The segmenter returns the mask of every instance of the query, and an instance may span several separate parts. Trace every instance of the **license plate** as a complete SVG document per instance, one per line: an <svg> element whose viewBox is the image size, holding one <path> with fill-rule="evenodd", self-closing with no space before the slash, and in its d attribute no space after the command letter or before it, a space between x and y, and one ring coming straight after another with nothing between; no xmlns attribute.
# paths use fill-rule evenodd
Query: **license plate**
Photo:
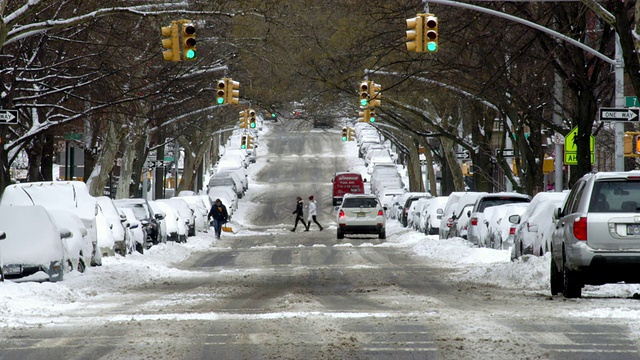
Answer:
<svg viewBox="0 0 640 360"><path fill-rule="evenodd" d="M640 235L640 224L627 224L627 235L631 235L636 236Z"/></svg>
<svg viewBox="0 0 640 360"><path fill-rule="evenodd" d="M5 265L3 268L3 270L4 274L8 275L12 275L21 274L22 272L22 266L20 265L14 264L12 265Z"/></svg>
<svg viewBox="0 0 640 360"><path fill-rule="evenodd" d="M367 214L363 212L359 212L358 214L357 212L357 217L365 217L366 215Z"/></svg>

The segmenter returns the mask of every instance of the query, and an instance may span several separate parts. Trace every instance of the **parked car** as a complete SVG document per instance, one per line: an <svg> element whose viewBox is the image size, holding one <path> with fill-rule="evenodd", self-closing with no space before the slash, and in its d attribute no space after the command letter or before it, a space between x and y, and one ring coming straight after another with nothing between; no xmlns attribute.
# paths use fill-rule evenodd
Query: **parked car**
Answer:
<svg viewBox="0 0 640 360"><path fill-rule="evenodd" d="M421 218L424 207L428 204L427 200L430 198L419 198L413 202L410 206L408 211L408 215L407 226L412 228L415 230L419 230L420 227Z"/></svg>
<svg viewBox="0 0 640 360"><path fill-rule="evenodd" d="M476 200L473 208L471 211L469 223L467 230L467 240L476 245L481 247L485 247L489 246L488 235L488 228L485 219L484 211L489 208L495 206L516 203L528 203L531 201L531 197L525 194L521 194L512 192L501 192L497 193L485 193L479 196Z"/></svg>
<svg viewBox="0 0 640 360"><path fill-rule="evenodd" d="M179 196L176 198L184 200L193 212L194 213L195 225L196 231L202 232L206 232L209 226L207 221L209 209L205 205L201 198L195 194L190 196Z"/></svg>
<svg viewBox="0 0 640 360"><path fill-rule="evenodd" d="M90 195L87 187L85 183L81 181L50 181L46 182L31 182L9 185L4 191L0 201L0 205L7 205L11 206L20 205L42 205L49 211L60 211L60 210L72 212L80 218L84 224L93 245L93 251L91 257L91 266L98 266L102 264L102 253L99 249L97 241L97 233L96 216L98 212L98 206L96 198Z"/></svg>
<svg viewBox="0 0 640 360"><path fill-rule="evenodd" d="M161 215L161 219L158 222L158 231L159 243L166 243L168 239L168 235L166 222L166 213L159 208L156 201L152 200L149 200L148 203L154 215L159 214Z"/></svg>
<svg viewBox="0 0 640 360"><path fill-rule="evenodd" d="M420 223L419 227L421 231L428 235L433 235L438 234L439 229L442 219L444 212L444 208L448 200L448 196L439 196L437 197L433 197L428 199L426 204L423 209L423 212L420 219Z"/></svg>
<svg viewBox="0 0 640 360"><path fill-rule="evenodd" d="M487 229L486 236L483 236L483 242L481 246L496 249L508 249L513 247L515 228L514 224L510 220L512 216L519 216L526 211L529 205L527 202L517 202L515 203L509 203L490 207L485 209L483 221Z"/></svg>
<svg viewBox="0 0 640 360"><path fill-rule="evenodd" d="M187 241L188 231L185 221L180 217L179 213L168 204L160 201L154 201L159 208L159 209L165 213L165 218L167 230L167 240L177 242L183 243Z"/></svg>
<svg viewBox="0 0 640 360"><path fill-rule="evenodd" d="M224 171L223 173L217 173L209 179L208 190L211 190L217 187L227 187L231 188L239 199L243 197L244 192L242 186L242 184L237 182L233 177L225 175Z"/></svg>
<svg viewBox="0 0 640 360"><path fill-rule="evenodd" d="M168 204L175 210L178 212L181 218L186 225L188 230L187 235L190 236L196 236L195 214L193 210L189 206L185 200L178 197L175 197L170 199L160 199L156 201L160 202L164 202Z"/></svg>
<svg viewBox="0 0 640 360"><path fill-rule="evenodd" d="M412 203L417 200L421 198L429 198L433 196L429 193L423 192L410 192L408 196L404 199L404 203L402 206L402 211L399 219L403 226L406 227L408 226L409 209Z"/></svg>
<svg viewBox="0 0 640 360"><path fill-rule="evenodd" d="M42 206L38 205L22 206L0 206L0 228L5 235L5 239L0 240L0 266L2 270L2 277L8 279L15 279L22 278L42 272L46 278L53 282L63 280L65 272L67 272L67 256L62 239L70 237L71 233L69 229L59 228L50 216L48 211Z"/></svg>
<svg viewBox="0 0 640 360"><path fill-rule="evenodd" d="M586 285L598 285L621 282L632 283L640 283L640 257L638 251L640 243L640 172L607 172L588 174L579 179L572 188L562 208L555 209L556 226L552 237L550 275L551 294L555 295L561 292L567 298L581 297L582 287Z"/></svg>
<svg viewBox="0 0 640 360"><path fill-rule="evenodd" d="M468 204L461 208L460 211L452 216L451 221L452 222L448 232L448 238L460 237L466 240L467 236L467 231L469 219L470 212L473 207L473 204Z"/></svg>
<svg viewBox="0 0 640 360"><path fill-rule="evenodd" d="M139 220L136 216L133 209L128 207L119 207L120 211L124 214L126 218L127 230L132 241L135 247L135 251L136 251L144 255L144 251L149 248L150 244L148 244L148 236L146 232L146 224L143 224L143 221Z"/></svg>
<svg viewBox="0 0 640 360"><path fill-rule="evenodd" d="M386 218L383 208L375 195L369 194L351 194L349 193L344 195L343 200L337 212L337 239L344 239L346 234L377 234L379 239L386 239Z"/></svg>
<svg viewBox="0 0 640 360"><path fill-rule="evenodd" d="M148 203L147 199L137 198L132 198L130 199L119 199L113 200L117 207L124 208L128 208L132 209L136 217L145 228L145 232L149 238L148 245L157 245L162 241L162 237L159 234L159 223L163 218L163 214L155 214Z"/></svg>
<svg viewBox="0 0 640 360"><path fill-rule="evenodd" d="M385 207L390 210L395 206L393 205L397 203L396 199L407 192L404 188L385 188L379 193L378 197L381 202L383 207ZM392 218L395 212L391 211L385 211L387 218Z"/></svg>
<svg viewBox="0 0 640 360"><path fill-rule="evenodd" d="M556 208L561 207L568 193L566 192L540 192L534 196L527 210L520 216L515 219L517 226L515 230L514 243L512 250L512 261L524 255L529 254L533 254L541 256L549 250L551 242L551 237L555 228L555 221L553 217L553 213Z"/></svg>
<svg viewBox="0 0 640 360"><path fill-rule="evenodd" d="M457 204L464 193L465 192L453 192L448 195L448 199L443 211L442 221L440 223L439 232L439 239L445 239L449 238L448 233L453 223L453 216L457 207Z"/></svg>
<svg viewBox="0 0 640 360"><path fill-rule="evenodd" d="M70 212L64 211L50 211L49 214L59 229L64 228L69 229L71 235L62 239L64 246L67 271L77 270L79 272L83 273L88 266L90 265L94 246L86 228L81 219L76 215Z"/></svg>
<svg viewBox="0 0 640 360"><path fill-rule="evenodd" d="M118 209L110 198L105 196L101 196L96 198L99 207L109 224L110 229L114 239L114 252L123 256L125 256L127 252L126 248L131 248L133 244L127 244L126 230L124 223L126 221L126 217L118 211Z"/></svg>
<svg viewBox="0 0 640 360"><path fill-rule="evenodd" d="M111 230L111 225L107 217L103 212L101 208L99 207L96 217L97 234L98 238L97 240L98 246L102 254L102 257L115 255L115 239L112 231Z"/></svg>

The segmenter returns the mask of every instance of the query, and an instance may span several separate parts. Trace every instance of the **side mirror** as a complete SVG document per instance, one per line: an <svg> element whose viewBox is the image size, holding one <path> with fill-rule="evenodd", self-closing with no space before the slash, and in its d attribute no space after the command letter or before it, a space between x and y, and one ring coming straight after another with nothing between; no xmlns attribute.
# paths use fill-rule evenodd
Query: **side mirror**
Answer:
<svg viewBox="0 0 640 360"><path fill-rule="evenodd" d="M135 224L129 225L129 227L130 229L134 229L138 228L138 223L133 223Z"/></svg>
<svg viewBox="0 0 640 360"><path fill-rule="evenodd" d="M471 217L471 212L470 209L467 213L467 217Z"/></svg>
<svg viewBox="0 0 640 360"><path fill-rule="evenodd" d="M6 233L4 231L0 231L0 240L6 239Z"/></svg>
<svg viewBox="0 0 640 360"><path fill-rule="evenodd" d="M554 219L557 220L564 216L562 210L562 208L556 208L553 213Z"/></svg>
<svg viewBox="0 0 640 360"><path fill-rule="evenodd" d="M508 219L510 223L515 224L519 224L520 222L520 215L515 214L510 216L509 217Z"/></svg>
<svg viewBox="0 0 640 360"><path fill-rule="evenodd" d="M72 232L67 228L59 228L60 237L63 239L68 238L69 238L72 236Z"/></svg>
<svg viewBox="0 0 640 360"><path fill-rule="evenodd" d="M443 209L439 208L440 209L437 209L436 213L439 214L443 214Z"/></svg>
<svg viewBox="0 0 640 360"><path fill-rule="evenodd" d="M165 214L163 213L156 213L154 216L156 220L163 220L165 218Z"/></svg>

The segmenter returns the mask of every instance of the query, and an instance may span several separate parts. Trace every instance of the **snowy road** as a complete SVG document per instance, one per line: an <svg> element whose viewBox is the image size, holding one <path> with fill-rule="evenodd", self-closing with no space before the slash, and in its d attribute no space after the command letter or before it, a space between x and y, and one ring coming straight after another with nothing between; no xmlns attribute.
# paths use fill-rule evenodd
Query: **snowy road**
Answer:
<svg viewBox="0 0 640 360"><path fill-rule="evenodd" d="M548 295L548 258L531 258L512 264L507 251L472 248L462 240L440 241L401 227L397 222L389 222L387 241L365 236L336 241L332 209L326 206L318 213L320 222L327 225L324 231L290 233L295 195L315 194L319 204L330 204L330 175L358 160L345 153L336 133L314 132L287 133L272 130L261 142L258 163L252 165L250 189L233 221L237 234L226 234L216 243L210 234L200 234L185 244L164 243L141 255L104 259L104 265L82 274L72 274L63 283L0 283L0 359L400 359L638 359L640 303L629 298L638 288L621 285L585 289L585 299L568 300Z"/></svg>

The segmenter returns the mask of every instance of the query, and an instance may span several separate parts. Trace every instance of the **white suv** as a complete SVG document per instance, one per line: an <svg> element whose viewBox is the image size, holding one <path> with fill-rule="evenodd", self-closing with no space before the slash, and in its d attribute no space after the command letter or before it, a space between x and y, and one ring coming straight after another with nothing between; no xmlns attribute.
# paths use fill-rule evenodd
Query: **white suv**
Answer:
<svg viewBox="0 0 640 360"><path fill-rule="evenodd" d="M379 239L386 239L386 217L384 213L385 210L380 203L376 195L368 194L345 194L342 203L337 212L337 239L343 239L346 234L378 234Z"/></svg>

